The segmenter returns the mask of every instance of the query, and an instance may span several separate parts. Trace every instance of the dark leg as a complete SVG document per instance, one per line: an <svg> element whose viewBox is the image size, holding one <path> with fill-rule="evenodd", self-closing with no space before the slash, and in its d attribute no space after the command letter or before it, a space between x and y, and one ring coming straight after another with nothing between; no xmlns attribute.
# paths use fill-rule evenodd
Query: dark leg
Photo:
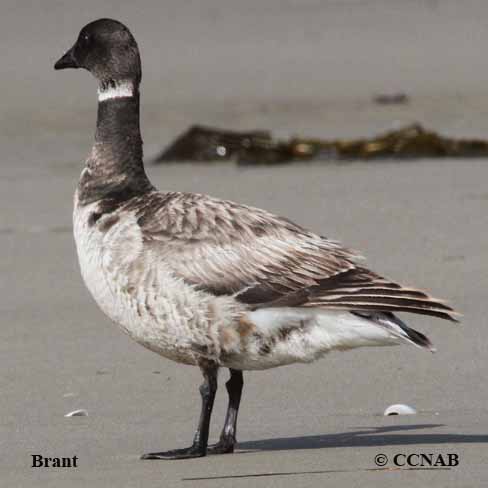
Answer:
<svg viewBox="0 0 488 488"><path fill-rule="evenodd" d="M214 454L233 453L236 442L236 430L237 418L243 385L243 373L239 370L230 369L230 378L226 384L229 398L228 408L223 429L218 443L208 447L208 454Z"/></svg>
<svg viewBox="0 0 488 488"><path fill-rule="evenodd" d="M198 427L194 436L193 444L189 448L177 449L163 452L144 454L140 459L184 459L198 457L204 457L207 453L207 449L210 421L214 400L217 389L217 375L218 367L213 363L207 362L200 365L204 377L204 381L200 388L200 392L202 400L202 407Z"/></svg>

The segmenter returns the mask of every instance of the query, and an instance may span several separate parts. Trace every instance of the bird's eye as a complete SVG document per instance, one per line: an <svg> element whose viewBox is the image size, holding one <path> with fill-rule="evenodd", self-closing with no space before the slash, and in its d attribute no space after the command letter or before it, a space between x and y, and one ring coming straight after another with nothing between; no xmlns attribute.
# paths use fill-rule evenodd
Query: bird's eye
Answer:
<svg viewBox="0 0 488 488"><path fill-rule="evenodd" d="M88 44L89 44L91 40L91 36L88 34L84 34L82 37L82 39L83 43Z"/></svg>

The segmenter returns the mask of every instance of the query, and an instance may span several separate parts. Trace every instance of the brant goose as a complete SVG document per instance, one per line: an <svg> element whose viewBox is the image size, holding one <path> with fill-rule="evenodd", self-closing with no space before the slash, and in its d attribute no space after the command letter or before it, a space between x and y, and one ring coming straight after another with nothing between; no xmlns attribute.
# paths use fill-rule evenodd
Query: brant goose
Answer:
<svg viewBox="0 0 488 488"><path fill-rule="evenodd" d="M455 321L455 312L446 304L419 290L395 283L358 264L358 255L338 243L316 234L286 219L256 208L199 194L157 191L144 171L139 120L141 65L137 44L127 27L115 20L99 19L82 28L75 45L55 64L55 69L83 68L91 72L98 81L98 110L95 141L80 178L74 198L74 233L81 272L86 285L101 309L138 343L167 358L201 368L204 380L200 388L202 406L198 427L190 448L145 454L142 459L178 459L233 452L236 442L236 424L243 383L243 370L260 370L298 362L307 363L320 358L328 352L366 346L383 346L407 343L431 350L433 346L427 337L404 324L393 312L413 312ZM217 372L220 367L230 368L230 378L226 384L229 400L225 423L218 443L208 447L209 424L217 386Z"/></svg>

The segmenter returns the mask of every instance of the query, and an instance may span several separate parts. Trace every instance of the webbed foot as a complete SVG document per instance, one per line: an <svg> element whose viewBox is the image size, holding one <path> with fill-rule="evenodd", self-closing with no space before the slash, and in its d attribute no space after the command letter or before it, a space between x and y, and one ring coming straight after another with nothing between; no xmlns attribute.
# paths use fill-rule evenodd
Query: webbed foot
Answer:
<svg viewBox="0 0 488 488"><path fill-rule="evenodd" d="M150 460L157 459L168 460L187 459L201 457L205 456L207 453L205 449L199 446L192 445L191 447L187 448L178 449L170 450L162 452L148 453L141 456L141 460Z"/></svg>
<svg viewBox="0 0 488 488"><path fill-rule="evenodd" d="M207 450L207 454L211 455L212 454L222 454L233 453L235 445L236 444L235 439L228 437L222 438L215 444L208 446Z"/></svg>

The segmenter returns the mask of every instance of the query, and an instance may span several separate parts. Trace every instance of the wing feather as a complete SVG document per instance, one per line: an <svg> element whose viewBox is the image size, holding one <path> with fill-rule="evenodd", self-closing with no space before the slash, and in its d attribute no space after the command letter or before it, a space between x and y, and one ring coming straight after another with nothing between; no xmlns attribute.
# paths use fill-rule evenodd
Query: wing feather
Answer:
<svg viewBox="0 0 488 488"><path fill-rule="evenodd" d="M378 275L358 264L359 255L336 242L308 231L286 219L258 209L197 194L153 192L145 196L144 205L135 206L138 210L138 221L147 245L155 246L176 275L197 287L219 294L234 294L237 299L256 308L275 306L293 306L316 307L357 311L403 311L424 314L454 320L455 312L445 303L432 297L423 291L403 286Z"/></svg>

